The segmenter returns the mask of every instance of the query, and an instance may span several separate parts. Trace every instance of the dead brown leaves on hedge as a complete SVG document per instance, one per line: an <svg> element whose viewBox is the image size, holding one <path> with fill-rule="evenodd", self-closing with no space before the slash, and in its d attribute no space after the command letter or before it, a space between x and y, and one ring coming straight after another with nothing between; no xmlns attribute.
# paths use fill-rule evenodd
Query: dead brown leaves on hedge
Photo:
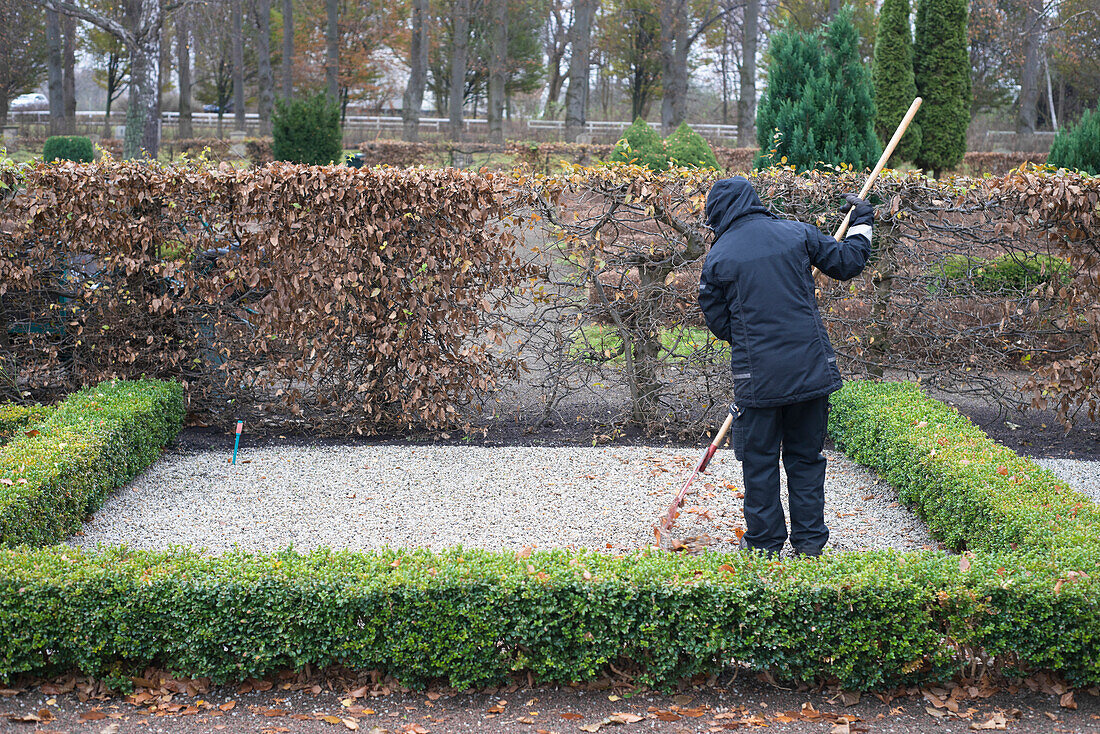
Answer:
<svg viewBox="0 0 1100 734"><path fill-rule="evenodd" d="M21 193L3 213L11 226L3 240L0 279L14 333L11 347L22 384L63 389L109 377L145 374L183 379L192 409L218 411L229 405L275 403L307 424L338 424L354 430L453 423L458 405L491 386L500 365L490 352L502 335L491 319L526 273L500 220L508 214L505 181L452 170L361 170L276 164L250 171L195 166L159 167L136 162L111 162L106 164L37 166L27 172Z"/></svg>

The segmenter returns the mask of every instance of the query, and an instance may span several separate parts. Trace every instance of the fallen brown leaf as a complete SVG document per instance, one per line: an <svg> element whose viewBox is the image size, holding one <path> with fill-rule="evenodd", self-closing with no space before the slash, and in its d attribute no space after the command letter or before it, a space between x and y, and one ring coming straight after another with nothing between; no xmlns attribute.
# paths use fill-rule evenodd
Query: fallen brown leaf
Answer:
<svg viewBox="0 0 1100 734"><path fill-rule="evenodd" d="M79 718L81 722L101 720L107 718L107 714L97 709L94 708L82 713Z"/></svg>
<svg viewBox="0 0 1100 734"><path fill-rule="evenodd" d="M619 719L623 723L636 723L645 719L640 715L628 712L617 712L612 714L611 718L612 720Z"/></svg>
<svg viewBox="0 0 1100 734"><path fill-rule="evenodd" d="M26 714L21 716L14 714L9 715L9 720L14 722L33 723L46 723L54 720L54 715L47 709L43 708L34 713Z"/></svg>
<svg viewBox="0 0 1100 734"><path fill-rule="evenodd" d="M561 718L568 720L579 720L584 718L582 714L571 712L566 712L561 714Z"/></svg>
<svg viewBox="0 0 1100 734"><path fill-rule="evenodd" d="M218 708L223 711L228 711L233 709L236 705L236 701L229 701L220 705Z"/></svg>
<svg viewBox="0 0 1100 734"><path fill-rule="evenodd" d="M332 715L324 715L319 718L323 721L330 724L337 724L341 723L341 719L339 717Z"/></svg>
<svg viewBox="0 0 1100 734"><path fill-rule="evenodd" d="M662 721L671 722L680 721L682 717L675 712L664 710L659 710L655 712L656 718Z"/></svg>
<svg viewBox="0 0 1100 734"><path fill-rule="evenodd" d="M1074 693L1070 691L1062 695L1059 700L1060 707L1072 710L1077 710L1077 705L1074 699Z"/></svg>
<svg viewBox="0 0 1100 734"><path fill-rule="evenodd" d="M981 723L975 722L971 722L970 727L971 730L1005 730L1007 726L1007 720L1003 714L996 712L989 719Z"/></svg>

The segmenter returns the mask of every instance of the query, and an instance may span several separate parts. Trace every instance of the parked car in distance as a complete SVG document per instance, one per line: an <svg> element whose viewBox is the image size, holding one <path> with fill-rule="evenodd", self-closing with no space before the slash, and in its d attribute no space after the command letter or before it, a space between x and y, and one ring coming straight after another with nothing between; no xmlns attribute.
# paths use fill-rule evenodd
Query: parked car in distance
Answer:
<svg viewBox="0 0 1100 734"><path fill-rule="evenodd" d="M48 110L48 99L45 94L39 93L30 93L17 96L11 101L9 109L23 111L43 111Z"/></svg>
<svg viewBox="0 0 1100 734"><path fill-rule="evenodd" d="M211 103L203 105L202 110L203 112L212 113L216 113L220 112L225 113L232 113L234 110L233 102L229 101L222 108L216 103Z"/></svg>

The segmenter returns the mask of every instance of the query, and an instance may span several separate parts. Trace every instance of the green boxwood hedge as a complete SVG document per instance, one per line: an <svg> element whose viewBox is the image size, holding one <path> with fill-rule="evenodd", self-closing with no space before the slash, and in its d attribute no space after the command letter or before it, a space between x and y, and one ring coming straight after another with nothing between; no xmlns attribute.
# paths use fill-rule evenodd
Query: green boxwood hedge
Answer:
<svg viewBox="0 0 1100 734"><path fill-rule="evenodd" d="M1032 464L991 441L955 412L906 385L852 383L835 396L830 428L838 443L891 478L943 538L982 551L975 555L881 551L779 561L741 553L684 556L649 550L623 556L562 550L529 554L480 550L344 552L203 555L187 549L147 553L114 547L88 552L68 547L0 549L0 679L22 672L43 674L75 668L94 675L126 676L154 663L185 674L230 681L283 669L335 663L390 672L414 687L439 678L457 687L501 681L514 671L529 671L542 681L577 681L601 676L609 663L638 666L645 682L665 684L736 662L789 679L829 679L850 690L947 679L977 651L1011 674L1052 668L1075 684L1100 682L1100 554L1096 549L1097 507Z"/></svg>
<svg viewBox="0 0 1100 734"><path fill-rule="evenodd" d="M18 433L32 428L32 424L42 421L52 413L53 408L49 406L37 405L22 405L13 403L0 404L0 444L6 443Z"/></svg>
<svg viewBox="0 0 1100 734"><path fill-rule="evenodd" d="M913 506L937 536L953 548L994 552L1020 548L1050 551L1087 551L1100 561L1100 507L1050 472L989 438L955 409L925 396L914 383L854 381L832 396L829 430L839 449L858 462L874 468L898 490L902 499Z"/></svg>
<svg viewBox="0 0 1100 734"><path fill-rule="evenodd" d="M0 545L41 545L62 540L78 527L86 515L99 507L108 492L123 485L155 460L161 448L179 432L184 413L182 388L176 383L146 380L105 382L72 394L36 427L37 433L19 435L0 449Z"/></svg>
<svg viewBox="0 0 1100 734"><path fill-rule="evenodd" d="M1052 284L1056 286L1070 281L1071 268L1067 260L1041 253L1019 253L1006 253L991 259L955 255L947 256L942 267L942 274L948 285L955 287L967 283L980 292L1024 294L1040 284Z"/></svg>

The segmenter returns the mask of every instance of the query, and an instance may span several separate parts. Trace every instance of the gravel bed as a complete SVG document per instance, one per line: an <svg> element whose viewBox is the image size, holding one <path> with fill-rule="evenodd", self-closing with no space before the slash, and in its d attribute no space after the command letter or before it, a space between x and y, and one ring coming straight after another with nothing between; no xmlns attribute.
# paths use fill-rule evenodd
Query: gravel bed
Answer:
<svg viewBox="0 0 1100 734"><path fill-rule="evenodd" d="M1037 464L1052 471L1072 487L1100 502L1100 461L1092 461L1068 459L1033 459Z"/></svg>
<svg viewBox="0 0 1100 734"><path fill-rule="evenodd" d="M454 545L495 549L582 547L618 553L653 543L652 529L698 459L698 452L681 449L628 446L593 448L552 447L398 446L364 445L360 446L268 447L243 451L237 466L229 465L226 452L168 453L129 485L116 492L69 542L87 548L100 543L152 549L184 544L217 552L235 547L266 552L292 545L301 550L324 546L355 549L422 546L438 549ZM937 547L923 522L898 502L896 492L877 476L837 453L829 453L826 519L832 530L831 550L894 548L904 550ZM743 528L741 470L731 451L721 451L692 489L672 536L720 549L731 548L738 528Z"/></svg>

